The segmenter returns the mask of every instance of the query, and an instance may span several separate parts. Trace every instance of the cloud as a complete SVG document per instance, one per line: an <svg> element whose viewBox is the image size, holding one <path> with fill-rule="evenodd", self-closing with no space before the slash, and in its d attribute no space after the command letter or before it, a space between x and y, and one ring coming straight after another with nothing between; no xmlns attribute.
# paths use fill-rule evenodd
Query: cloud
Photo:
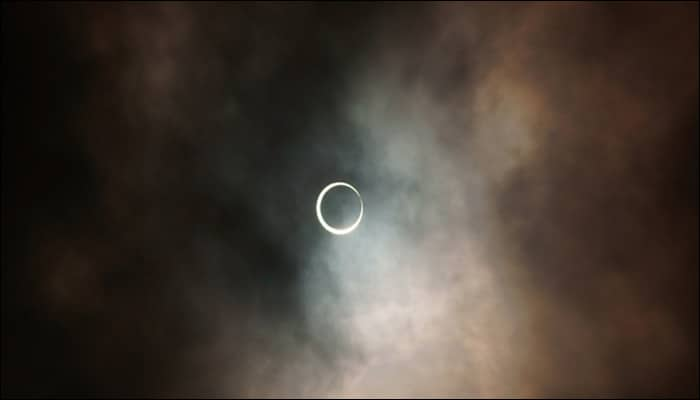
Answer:
<svg viewBox="0 0 700 400"><path fill-rule="evenodd" d="M75 356L75 386L102 393L228 396L471 396L656 395L697 394L697 254L697 206L696 162L697 110L697 5L500 4L494 5L442 3L393 6L248 6L164 4L72 6L80 17L68 47L85 71L65 127L88 163L94 198L75 220L32 230L30 263L40 316L62 322L64 335L81 339L66 350ZM329 181L348 180L362 192L366 212L357 231L342 237L328 235L315 223L314 197Z"/></svg>

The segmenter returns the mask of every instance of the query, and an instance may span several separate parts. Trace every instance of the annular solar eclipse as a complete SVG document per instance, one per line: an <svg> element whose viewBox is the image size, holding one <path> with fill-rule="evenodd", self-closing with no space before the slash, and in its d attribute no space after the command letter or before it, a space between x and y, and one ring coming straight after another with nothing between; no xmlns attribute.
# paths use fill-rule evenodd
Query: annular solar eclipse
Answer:
<svg viewBox="0 0 700 400"><path fill-rule="evenodd" d="M329 232L336 235L344 235L353 231L360 223L363 215L363 202L359 191L351 185L345 182L335 182L326 186L320 193L316 202L316 212L318 220L322 227ZM325 221L322 211L322 203L325 196L328 192L337 187L346 187L350 189L355 193L360 204L360 208L359 215L353 223L346 227L338 228L332 226Z"/></svg>

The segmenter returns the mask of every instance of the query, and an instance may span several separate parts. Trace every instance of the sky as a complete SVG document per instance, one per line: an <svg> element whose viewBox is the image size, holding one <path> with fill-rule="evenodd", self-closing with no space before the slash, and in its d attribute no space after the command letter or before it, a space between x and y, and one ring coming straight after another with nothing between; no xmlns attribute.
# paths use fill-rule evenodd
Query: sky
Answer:
<svg viewBox="0 0 700 400"><path fill-rule="evenodd" d="M698 3L651 2L637 3L426 3L2 2L2 310L1 389L3 397L82 396L213 397L556 397L698 397ZM315 214L316 197L327 184L338 181L350 182L363 197L363 220L352 233L340 236L324 231ZM328 222L352 221L358 210L353 192L328 196Z"/></svg>

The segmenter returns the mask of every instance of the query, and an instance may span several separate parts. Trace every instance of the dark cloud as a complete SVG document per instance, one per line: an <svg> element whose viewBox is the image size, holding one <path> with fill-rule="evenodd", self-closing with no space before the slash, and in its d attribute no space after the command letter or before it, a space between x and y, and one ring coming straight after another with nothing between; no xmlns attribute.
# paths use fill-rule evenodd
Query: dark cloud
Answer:
<svg viewBox="0 0 700 400"><path fill-rule="evenodd" d="M2 395L331 396L341 395L472 396L698 396L697 223L698 3L436 4L206 3L9 3L3 5L2 288ZM315 219L315 197L327 182L351 181L363 195L365 214L357 230L342 238L325 233ZM340 196L330 218L345 218L356 203L343 208Z"/></svg>

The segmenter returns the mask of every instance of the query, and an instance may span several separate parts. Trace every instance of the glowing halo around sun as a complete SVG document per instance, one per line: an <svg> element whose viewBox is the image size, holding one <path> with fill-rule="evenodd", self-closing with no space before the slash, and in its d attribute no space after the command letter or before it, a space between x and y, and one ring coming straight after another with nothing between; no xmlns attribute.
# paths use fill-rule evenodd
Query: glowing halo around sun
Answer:
<svg viewBox="0 0 700 400"><path fill-rule="evenodd" d="M344 235L353 231L360 223L363 215L363 202L360 193L350 184L343 182L335 182L326 186L320 193L316 202L316 213L320 224L329 232L336 235ZM346 187L352 190L357 196L360 202L360 212L358 217L350 226L343 228L334 228L327 223L323 217L321 207L323 199L327 192L336 187Z"/></svg>

